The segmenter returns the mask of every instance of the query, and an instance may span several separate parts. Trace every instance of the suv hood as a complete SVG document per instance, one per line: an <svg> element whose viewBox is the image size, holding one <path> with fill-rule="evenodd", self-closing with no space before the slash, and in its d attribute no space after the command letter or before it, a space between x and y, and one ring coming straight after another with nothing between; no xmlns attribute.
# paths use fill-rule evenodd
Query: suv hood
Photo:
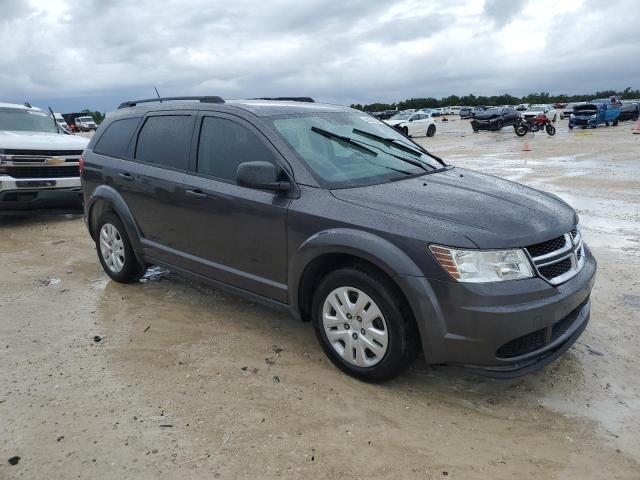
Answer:
<svg viewBox="0 0 640 480"><path fill-rule="evenodd" d="M0 131L0 149L22 149L45 150L53 150L57 149L64 150L83 150L89 142L89 139L72 135L48 133L44 132L6 131Z"/></svg>
<svg viewBox="0 0 640 480"><path fill-rule="evenodd" d="M408 122L408 118L407 120L385 120L384 122L391 126L395 126L399 125L403 123L407 123Z"/></svg>
<svg viewBox="0 0 640 480"><path fill-rule="evenodd" d="M422 224L419 229L424 231L425 240L437 242L438 238L433 238L436 229L445 229L462 235L481 248L507 248L522 247L541 242L569 232L577 222L577 215L571 207L556 196L503 179L459 168L455 168L443 172L385 184L347 189L332 190L332 194L338 199Z"/></svg>

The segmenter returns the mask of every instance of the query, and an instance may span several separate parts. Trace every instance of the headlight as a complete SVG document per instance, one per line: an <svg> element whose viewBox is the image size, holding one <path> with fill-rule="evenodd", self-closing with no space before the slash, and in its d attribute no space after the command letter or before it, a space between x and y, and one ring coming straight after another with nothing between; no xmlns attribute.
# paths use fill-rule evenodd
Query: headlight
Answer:
<svg viewBox="0 0 640 480"><path fill-rule="evenodd" d="M461 282L480 283L529 278L533 277L533 272L529 260L522 249L481 251L475 250L462 250L433 245L430 245L430 249L439 263L453 278Z"/></svg>

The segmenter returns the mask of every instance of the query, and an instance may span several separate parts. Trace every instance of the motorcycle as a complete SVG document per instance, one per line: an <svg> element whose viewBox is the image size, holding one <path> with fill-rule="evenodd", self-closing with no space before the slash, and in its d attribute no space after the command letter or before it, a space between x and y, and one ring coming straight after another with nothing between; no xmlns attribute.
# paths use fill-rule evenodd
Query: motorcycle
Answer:
<svg viewBox="0 0 640 480"><path fill-rule="evenodd" d="M543 129L551 136L555 135L556 130L551 121L545 114L540 114L530 119L521 118L514 127L516 135L521 137L525 135L530 131L535 133Z"/></svg>

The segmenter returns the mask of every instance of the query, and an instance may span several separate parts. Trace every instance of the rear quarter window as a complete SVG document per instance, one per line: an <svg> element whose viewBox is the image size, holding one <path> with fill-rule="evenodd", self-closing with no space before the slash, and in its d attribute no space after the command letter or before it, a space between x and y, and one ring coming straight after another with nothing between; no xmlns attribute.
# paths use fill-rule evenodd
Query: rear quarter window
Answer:
<svg viewBox="0 0 640 480"><path fill-rule="evenodd" d="M187 170L190 145L193 131L193 117L189 115L163 115L161 116L151 116L147 118L138 136L135 155L135 159L164 166L183 170Z"/></svg>
<svg viewBox="0 0 640 480"><path fill-rule="evenodd" d="M114 121L110 124L102 135L101 135L94 148L94 152L103 155L120 158L125 157L130 140L140 120L139 116Z"/></svg>

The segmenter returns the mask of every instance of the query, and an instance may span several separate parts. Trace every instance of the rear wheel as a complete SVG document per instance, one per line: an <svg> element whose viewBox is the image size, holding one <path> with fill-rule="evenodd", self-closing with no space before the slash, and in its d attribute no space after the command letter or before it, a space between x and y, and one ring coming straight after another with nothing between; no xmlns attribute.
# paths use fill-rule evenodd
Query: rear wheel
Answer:
<svg viewBox="0 0 640 480"><path fill-rule="evenodd" d="M612 122L613 126L617 126L618 124L618 119L617 119Z"/></svg>
<svg viewBox="0 0 640 480"><path fill-rule="evenodd" d="M112 212L108 212L99 219L96 232L96 248L100 262L105 272L114 280L121 283L129 283L138 279L144 271L144 267L139 263L134 253L128 236L123 224L118 216Z"/></svg>
<svg viewBox="0 0 640 480"><path fill-rule="evenodd" d="M363 267L347 267L329 273L320 283L314 295L312 305L312 321L316 335L325 353L336 367L344 372L361 380L374 382L388 380L398 375L414 360L418 349L417 330L408 308L392 282L380 272Z"/></svg>
<svg viewBox="0 0 640 480"><path fill-rule="evenodd" d="M521 137L527 134L528 130L527 126L526 125L522 123L518 123L514 128L517 136Z"/></svg>
<svg viewBox="0 0 640 480"><path fill-rule="evenodd" d="M432 137L435 135L436 131L436 126L434 125L430 125L427 130L426 136L428 137Z"/></svg>

